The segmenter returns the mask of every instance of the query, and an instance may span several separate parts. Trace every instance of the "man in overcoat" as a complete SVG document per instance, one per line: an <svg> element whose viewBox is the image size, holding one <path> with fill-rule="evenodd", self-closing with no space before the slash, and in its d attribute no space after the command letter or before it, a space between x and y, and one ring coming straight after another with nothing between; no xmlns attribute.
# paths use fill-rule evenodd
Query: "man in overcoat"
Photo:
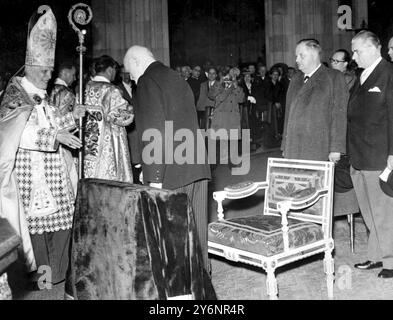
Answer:
<svg viewBox="0 0 393 320"><path fill-rule="evenodd" d="M297 73L291 82L288 90L286 102L286 111L282 149L285 158L296 159L326 161L330 160L336 162L340 159L340 154L345 154L346 150L347 105L349 96L344 76L338 71L329 69L321 63L321 47L318 41L313 39L306 39L299 42L296 49L296 61L301 72Z"/></svg>

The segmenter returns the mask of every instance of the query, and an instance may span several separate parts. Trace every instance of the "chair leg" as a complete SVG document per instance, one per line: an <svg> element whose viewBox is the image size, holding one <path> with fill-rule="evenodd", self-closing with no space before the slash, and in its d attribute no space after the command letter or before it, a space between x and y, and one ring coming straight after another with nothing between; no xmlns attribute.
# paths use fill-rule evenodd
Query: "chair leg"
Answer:
<svg viewBox="0 0 393 320"><path fill-rule="evenodd" d="M275 269L271 267L269 267L266 269L267 275L266 285L267 291L267 295L268 295L270 300L277 300L278 298L278 290L277 281L275 277Z"/></svg>
<svg viewBox="0 0 393 320"><path fill-rule="evenodd" d="M324 270L326 274L328 297L329 299L333 299L334 295L334 260L332 256L332 250L326 250L325 252L324 265Z"/></svg>
<svg viewBox="0 0 393 320"><path fill-rule="evenodd" d="M355 233L354 224L354 215L352 214L350 215L348 215L348 220L350 231L350 240L351 252L353 253L355 252L354 245L354 231Z"/></svg>

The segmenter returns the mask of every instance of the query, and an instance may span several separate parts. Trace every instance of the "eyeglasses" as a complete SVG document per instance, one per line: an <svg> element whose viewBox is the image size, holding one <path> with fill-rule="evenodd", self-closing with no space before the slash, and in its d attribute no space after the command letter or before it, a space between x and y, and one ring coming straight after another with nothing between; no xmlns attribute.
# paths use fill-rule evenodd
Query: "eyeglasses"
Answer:
<svg viewBox="0 0 393 320"><path fill-rule="evenodd" d="M336 64L340 63L341 62L346 62L344 61L338 60L331 58L330 57L330 62Z"/></svg>

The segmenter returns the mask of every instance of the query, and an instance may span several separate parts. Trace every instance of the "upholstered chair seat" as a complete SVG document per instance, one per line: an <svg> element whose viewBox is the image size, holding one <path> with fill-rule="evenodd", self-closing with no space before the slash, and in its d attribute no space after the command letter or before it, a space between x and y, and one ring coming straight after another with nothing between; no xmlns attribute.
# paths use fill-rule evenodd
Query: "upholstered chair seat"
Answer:
<svg viewBox="0 0 393 320"><path fill-rule="evenodd" d="M222 245L269 257L284 252L283 234L282 230L281 217L273 216L256 215L251 217L238 218L214 222L209 225L209 241ZM316 242L323 239L323 234L321 226L315 223L305 222L293 219L288 219L288 224L289 248L294 249Z"/></svg>

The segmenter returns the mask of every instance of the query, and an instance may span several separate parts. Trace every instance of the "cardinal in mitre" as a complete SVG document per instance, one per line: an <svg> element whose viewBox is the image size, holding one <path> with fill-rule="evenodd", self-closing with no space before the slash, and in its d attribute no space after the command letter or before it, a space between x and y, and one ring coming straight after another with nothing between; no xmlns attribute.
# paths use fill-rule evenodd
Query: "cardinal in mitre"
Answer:
<svg viewBox="0 0 393 320"><path fill-rule="evenodd" d="M59 109L49 104L46 88L52 74L54 64L57 28L55 16L49 6L41 6L30 20L28 34L24 76L13 78L6 89L0 108L0 216L7 218L22 240L22 250L32 283L37 283L40 289L50 288L51 285L64 281L68 263L68 255L76 194L75 167L67 166L64 155L64 147L78 149L82 147L81 141L74 135L77 120L85 114L84 106L76 106L73 111L60 114Z"/></svg>

